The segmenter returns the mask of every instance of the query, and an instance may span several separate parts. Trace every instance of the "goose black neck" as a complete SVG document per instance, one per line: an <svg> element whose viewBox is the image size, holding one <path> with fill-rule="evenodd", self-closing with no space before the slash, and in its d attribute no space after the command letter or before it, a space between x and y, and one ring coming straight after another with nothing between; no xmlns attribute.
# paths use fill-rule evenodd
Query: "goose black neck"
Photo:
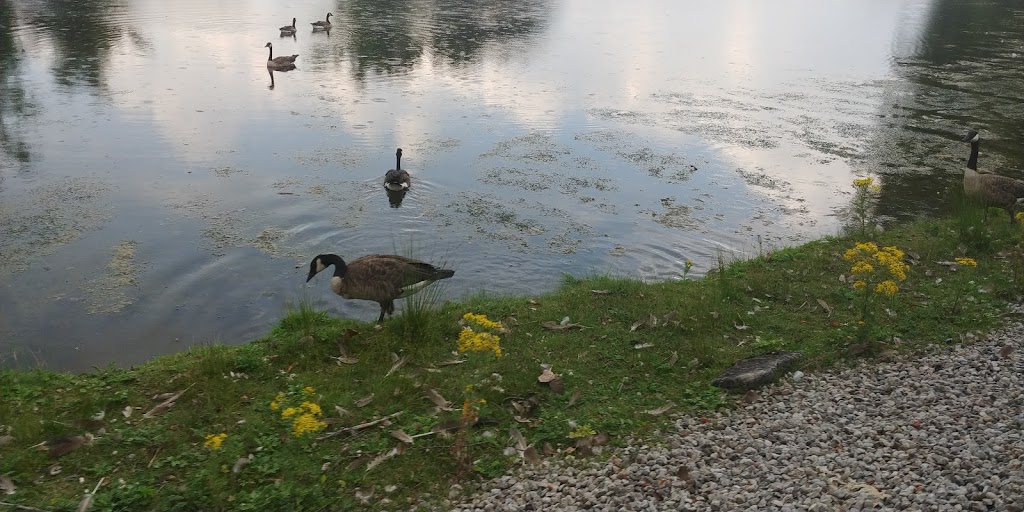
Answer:
<svg viewBox="0 0 1024 512"><path fill-rule="evenodd" d="M975 171L977 170L977 164L979 153L979 142L975 141L971 143L972 150L967 164L968 168Z"/></svg>
<svg viewBox="0 0 1024 512"><path fill-rule="evenodd" d="M272 51L272 46L271 46L269 47L268 48L269 52L268 57L268 61L269 61L273 60Z"/></svg>
<svg viewBox="0 0 1024 512"><path fill-rule="evenodd" d="M336 267L333 276L342 277L346 274L347 266L343 259L339 256L334 254L326 255L321 258L322 262L327 266L332 265Z"/></svg>
<svg viewBox="0 0 1024 512"><path fill-rule="evenodd" d="M397 152L396 157L396 170L401 170L400 165L401 158L401 154Z"/></svg>

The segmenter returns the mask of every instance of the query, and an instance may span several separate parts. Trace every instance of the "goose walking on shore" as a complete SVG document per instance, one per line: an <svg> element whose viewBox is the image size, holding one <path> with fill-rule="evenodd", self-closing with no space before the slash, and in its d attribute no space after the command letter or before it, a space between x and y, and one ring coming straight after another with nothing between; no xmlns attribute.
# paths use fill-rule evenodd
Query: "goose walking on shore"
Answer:
<svg viewBox="0 0 1024 512"><path fill-rule="evenodd" d="M428 263L397 255L374 254L361 257L347 264L341 257L335 254L321 254L312 259L307 279L307 283L318 273L332 265L336 268L330 282L331 290L336 294L347 299L371 300L379 303L380 307L379 323L394 312L394 300L415 294L434 282L454 276L453 270L439 268Z"/></svg>
<svg viewBox="0 0 1024 512"><path fill-rule="evenodd" d="M1016 213L1021 211L1024 200L1024 181L988 172L979 172L977 166L979 153L980 139L978 132L972 130L963 136L962 141L971 143L971 152L964 173L964 179L963 184L965 195L980 201L985 206L987 215L987 208L992 206L1002 208L1009 213L1011 222L1015 222Z"/></svg>

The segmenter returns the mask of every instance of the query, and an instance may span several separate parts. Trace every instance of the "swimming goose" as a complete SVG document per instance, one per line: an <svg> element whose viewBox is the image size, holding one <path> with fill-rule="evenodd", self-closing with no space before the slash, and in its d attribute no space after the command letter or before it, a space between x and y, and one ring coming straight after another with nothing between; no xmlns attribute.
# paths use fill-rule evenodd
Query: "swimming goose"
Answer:
<svg viewBox="0 0 1024 512"><path fill-rule="evenodd" d="M396 152L396 165L395 169L388 170L385 175L384 184L385 188L394 191L410 189L411 182L409 173L400 167L402 153L402 149L398 148Z"/></svg>
<svg viewBox="0 0 1024 512"><path fill-rule="evenodd" d="M279 29L282 35L289 35L293 34L297 31L296 26L296 18L293 17L292 25L288 26L283 26Z"/></svg>
<svg viewBox="0 0 1024 512"><path fill-rule="evenodd" d="M993 206L1005 209L1009 213L1011 222L1015 221L1014 216L1021 208L1021 203L1024 199L1024 181L996 174L977 171L977 165L979 150L980 136L977 132L972 130L963 136L962 141L971 143L971 153L964 172L964 191L967 196L980 200L986 208Z"/></svg>
<svg viewBox="0 0 1024 512"><path fill-rule="evenodd" d="M281 56L274 58L273 56L272 43L268 41L265 46L269 51L267 63L267 67L276 70L284 70L294 68L294 62L299 55L298 54L287 56Z"/></svg>
<svg viewBox="0 0 1024 512"><path fill-rule="evenodd" d="M332 27L330 20L332 13L327 13L326 17L326 21L322 21L312 22L311 24L314 30L319 29L324 29Z"/></svg>
<svg viewBox="0 0 1024 512"><path fill-rule="evenodd" d="M337 254L320 254L311 261L307 282L331 265L336 266L331 281L331 290L343 298L377 301L380 305L380 315L377 322L382 322L386 314L391 315L394 311L394 300L414 294L435 281L450 278L455 274L453 270L441 269L424 262L396 255L373 254L361 257L347 264Z"/></svg>

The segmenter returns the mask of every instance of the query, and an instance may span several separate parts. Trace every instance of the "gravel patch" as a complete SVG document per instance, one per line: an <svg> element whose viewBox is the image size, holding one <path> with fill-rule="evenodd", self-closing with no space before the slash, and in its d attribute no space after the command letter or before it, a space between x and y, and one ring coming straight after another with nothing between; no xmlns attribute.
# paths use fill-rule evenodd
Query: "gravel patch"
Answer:
<svg viewBox="0 0 1024 512"><path fill-rule="evenodd" d="M607 461L549 460L488 482L478 494L461 498L454 488L444 508L461 511L534 510L748 510L752 511L963 510L1024 511L1024 349L1024 323L1016 322L975 344L886 363L874 363L791 379L762 390L761 397L749 405L703 418L679 416L661 446L632 446L615 451Z"/></svg>

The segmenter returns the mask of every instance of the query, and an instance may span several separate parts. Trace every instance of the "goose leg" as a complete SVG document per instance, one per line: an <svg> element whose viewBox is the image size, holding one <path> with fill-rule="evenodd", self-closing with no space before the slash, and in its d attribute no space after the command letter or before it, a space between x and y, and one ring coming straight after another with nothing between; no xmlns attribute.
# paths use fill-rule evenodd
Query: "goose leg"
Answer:
<svg viewBox="0 0 1024 512"><path fill-rule="evenodd" d="M394 311L394 301L380 302L381 309L381 313L378 319L378 323L382 322L386 314L390 316Z"/></svg>

